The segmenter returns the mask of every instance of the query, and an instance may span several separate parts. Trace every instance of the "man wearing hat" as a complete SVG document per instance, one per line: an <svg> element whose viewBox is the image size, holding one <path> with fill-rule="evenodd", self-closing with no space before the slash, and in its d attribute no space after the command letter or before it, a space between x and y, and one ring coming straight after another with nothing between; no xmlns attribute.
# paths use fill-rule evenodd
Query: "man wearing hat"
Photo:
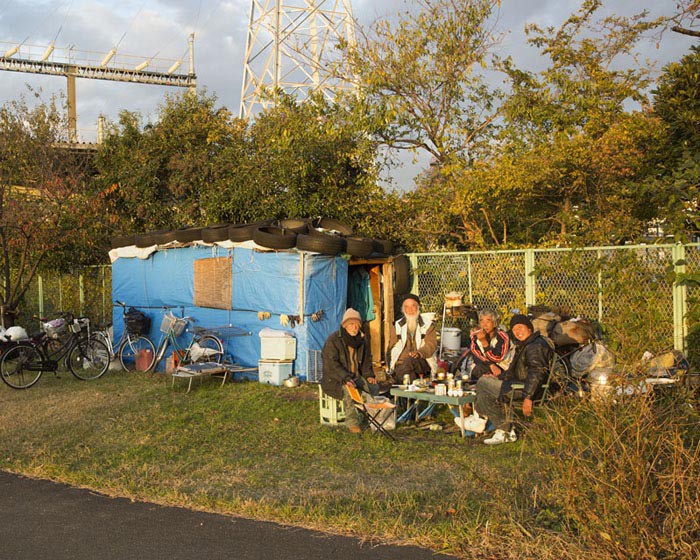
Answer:
<svg viewBox="0 0 700 560"><path fill-rule="evenodd" d="M323 375L321 385L324 392L333 398L344 401L346 419L345 424L351 433L361 433L359 413L353 405L345 384L351 381L361 392L377 395L378 389L372 367L371 351L368 343L361 329L361 316L355 309L349 308L345 311L342 319L340 329L329 336L324 345L322 352Z"/></svg>
<svg viewBox="0 0 700 560"><path fill-rule="evenodd" d="M389 345L390 350L388 362L390 371L397 382L401 381L404 375L408 374L412 380L422 375L429 375L437 370L437 359L435 354L438 346L435 328L430 314L421 314L419 297L413 294L408 294L403 300L401 308L403 315L395 324L390 336Z"/></svg>
<svg viewBox="0 0 700 560"><path fill-rule="evenodd" d="M542 385L547 381L553 354L553 345L536 330L527 316L517 313L511 318L510 327L516 346L515 355L509 368L498 375L486 374L479 379L476 386L475 408L479 415L486 417L496 429L492 436L484 441L487 445L494 445L516 441L517 437L507 417L503 403L510 393L514 383L523 383L522 398L522 411L525 416L531 416L533 408L533 401L542 393Z"/></svg>

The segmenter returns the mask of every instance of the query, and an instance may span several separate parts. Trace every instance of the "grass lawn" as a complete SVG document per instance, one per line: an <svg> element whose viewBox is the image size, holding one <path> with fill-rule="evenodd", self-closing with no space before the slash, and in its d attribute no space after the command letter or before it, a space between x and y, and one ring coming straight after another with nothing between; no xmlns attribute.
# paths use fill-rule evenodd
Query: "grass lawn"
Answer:
<svg viewBox="0 0 700 560"><path fill-rule="evenodd" d="M536 459L522 441L493 448L460 440L459 435L408 428L398 429L396 443L370 433L355 435L319 424L316 385L290 389L252 383L197 383L188 395L180 386L172 390L163 375L110 372L100 381L81 382L64 372L58 380L48 373L31 389L19 392L0 384L0 469L85 487L111 495L299 525L332 532L358 535L371 540L416 544L468 558L527 558L525 541L532 544L547 534L516 524L502 514L509 500L537 501Z"/></svg>

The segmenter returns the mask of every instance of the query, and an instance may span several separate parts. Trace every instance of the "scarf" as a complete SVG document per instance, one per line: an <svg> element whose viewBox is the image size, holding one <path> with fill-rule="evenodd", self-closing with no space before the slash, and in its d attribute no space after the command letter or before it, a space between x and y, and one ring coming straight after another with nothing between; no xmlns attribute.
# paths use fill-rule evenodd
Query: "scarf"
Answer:
<svg viewBox="0 0 700 560"><path fill-rule="evenodd" d="M364 338L362 332L358 332L358 335L352 336L343 328L341 328L341 336L345 344L355 349L359 348L363 343Z"/></svg>

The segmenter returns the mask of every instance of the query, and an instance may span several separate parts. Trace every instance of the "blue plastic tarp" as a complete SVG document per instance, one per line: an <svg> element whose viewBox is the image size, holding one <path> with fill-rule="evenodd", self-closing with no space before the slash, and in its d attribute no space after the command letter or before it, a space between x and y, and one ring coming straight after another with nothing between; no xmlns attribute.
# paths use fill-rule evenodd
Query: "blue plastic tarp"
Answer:
<svg viewBox="0 0 700 560"><path fill-rule="evenodd" d="M112 294L114 302L119 301L138 308L152 318L152 325L148 337L157 345L162 336L159 329L164 314L169 311L178 316L191 316L196 326L211 328L234 326L235 335L222 337L227 353L233 361L245 366L257 366L260 358L260 331L265 327L292 332L298 340L294 372L302 377L315 378L315 366L320 364L320 352L327 337L338 328L346 305L348 264L343 258L294 251L262 252L245 248L224 249L220 247L194 246L156 251L148 259L118 258L112 265ZM194 261L199 258L232 257L232 288L231 309L216 309L194 306ZM114 307L115 340L119 339L123 331L120 308ZM284 316L303 316L300 324L284 326L280 320ZM186 346L192 335L185 333L177 340ZM159 363L157 369L164 370L164 363ZM312 314L320 319L312 321Z"/></svg>

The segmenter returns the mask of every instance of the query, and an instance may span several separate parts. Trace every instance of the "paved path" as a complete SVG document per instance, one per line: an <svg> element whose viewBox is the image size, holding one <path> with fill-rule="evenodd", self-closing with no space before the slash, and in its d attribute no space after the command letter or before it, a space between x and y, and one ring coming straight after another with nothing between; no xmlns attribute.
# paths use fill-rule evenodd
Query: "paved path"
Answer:
<svg viewBox="0 0 700 560"><path fill-rule="evenodd" d="M359 560L370 559L433 560L450 558L416 547L376 546L362 545L357 539L330 535L308 530L275 524L200 512L110 497L48 481L29 479L0 471L0 559L7 560L126 560L138 559L159 560L239 560Z"/></svg>

